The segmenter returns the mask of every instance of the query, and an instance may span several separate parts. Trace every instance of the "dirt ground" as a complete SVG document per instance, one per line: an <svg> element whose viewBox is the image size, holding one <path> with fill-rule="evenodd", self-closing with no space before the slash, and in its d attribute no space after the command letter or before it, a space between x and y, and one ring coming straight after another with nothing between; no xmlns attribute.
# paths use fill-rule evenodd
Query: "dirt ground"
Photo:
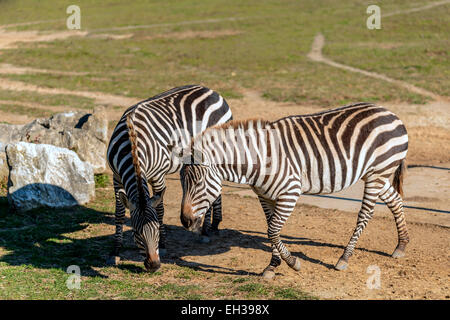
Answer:
<svg viewBox="0 0 450 320"><path fill-rule="evenodd" d="M322 298L337 299L450 299L449 280L449 227L428 223L417 222L406 215L411 241L407 249L407 255L401 259L393 259L390 255L397 245L397 232L392 216L376 214L365 230L349 263L349 268L344 271L337 271L333 269L352 233L356 223L357 213L326 209L306 205L299 203L283 229L283 240L293 255L301 259L302 267L299 272L295 272L284 263L278 269L274 281L279 284L299 286L305 291ZM266 222L258 201L253 197L230 194L233 189L229 187L224 188L223 206L224 210L219 235L212 237L212 242L203 246L193 242L193 236L182 229L179 218L181 194L179 183L176 176L172 176L168 183L165 221L168 226L168 255L162 262L170 263L175 259L183 259L187 265L192 265L201 271L231 274L246 274L255 275L260 274L270 260L271 253L269 243L266 236ZM380 289L368 289L366 283L371 274L367 273L369 267L374 265L380 268Z"/></svg>

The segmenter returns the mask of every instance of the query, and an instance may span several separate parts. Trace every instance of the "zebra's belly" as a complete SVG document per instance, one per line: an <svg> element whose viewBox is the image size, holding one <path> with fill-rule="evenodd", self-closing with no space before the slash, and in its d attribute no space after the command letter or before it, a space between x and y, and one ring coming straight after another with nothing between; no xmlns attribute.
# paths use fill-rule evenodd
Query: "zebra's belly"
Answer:
<svg viewBox="0 0 450 320"><path fill-rule="evenodd" d="M350 186L340 187L334 187L334 188L330 185L325 185L321 187L323 188L317 187L309 189L305 188L302 188L302 194L312 194L310 195L317 194L330 194L338 192L343 190L349 187Z"/></svg>
<svg viewBox="0 0 450 320"><path fill-rule="evenodd" d="M352 177L351 172L348 175L344 176L337 172L333 177L328 174L326 174L321 177L306 174L302 174L301 184L302 186L301 190L302 194L330 194L338 192L346 189L352 185L359 181L364 174L362 173L356 177Z"/></svg>

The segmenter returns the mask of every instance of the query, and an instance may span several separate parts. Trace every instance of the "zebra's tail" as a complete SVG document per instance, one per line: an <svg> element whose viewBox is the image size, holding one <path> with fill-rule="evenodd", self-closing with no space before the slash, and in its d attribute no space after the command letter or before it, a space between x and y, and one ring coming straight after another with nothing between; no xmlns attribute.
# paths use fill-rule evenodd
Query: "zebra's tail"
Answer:
<svg viewBox="0 0 450 320"><path fill-rule="evenodd" d="M133 120L134 116L134 112L127 115L127 121L126 121L128 129L129 134L129 138L131 145L131 152L133 164L136 176L137 187L138 203L140 208L144 208L146 203L145 202L146 200L144 188L144 184L142 178L142 173L138 156L137 143L137 135L135 129Z"/></svg>
<svg viewBox="0 0 450 320"><path fill-rule="evenodd" d="M393 182L393 186L396 191L403 197L403 181L406 174L406 170L407 168L405 159L403 159L400 164L400 165L396 170L394 174Z"/></svg>

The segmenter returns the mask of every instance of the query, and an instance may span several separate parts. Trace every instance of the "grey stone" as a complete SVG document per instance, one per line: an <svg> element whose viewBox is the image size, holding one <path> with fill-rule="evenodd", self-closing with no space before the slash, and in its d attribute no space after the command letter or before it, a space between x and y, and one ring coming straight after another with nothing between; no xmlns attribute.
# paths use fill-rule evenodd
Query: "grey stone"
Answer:
<svg viewBox="0 0 450 320"><path fill-rule="evenodd" d="M67 149L45 144L37 144L21 142L6 145L6 155L10 168L8 184L8 201L12 210L25 211L36 208L45 207L55 208L68 207L89 202L95 195L94 171L91 164L81 161L75 152Z"/></svg>
<svg viewBox="0 0 450 320"><path fill-rule="evenodd" d="M9 171L6 158L5 146L1 141L0 143L0 182L8 177L8 173Z"/></svg>
<svg viewBox="0 0 450 320"><path fill-rule="evenodd" d="M7 144L21 141L39 144L48 144L69 149L75 151L81 160L91 163L94 169L94 173L103 173L106 169L106 151L108 138L107 135L108 124L105 112L104 107L97 107L92 114L78 111L72 112L73 111L56 114L47 119L43 118L36 119L30 123L25 125L16 125L0 124L0 143ZM0 146L0 179L7 175L8 169L6 163L2 160L2 149Z"/></svg>

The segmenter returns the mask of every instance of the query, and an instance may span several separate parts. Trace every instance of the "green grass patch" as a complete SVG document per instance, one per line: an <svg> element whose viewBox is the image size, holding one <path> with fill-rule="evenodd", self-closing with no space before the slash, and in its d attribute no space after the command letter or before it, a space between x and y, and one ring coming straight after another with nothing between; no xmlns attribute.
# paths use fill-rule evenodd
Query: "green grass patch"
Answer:
<svg viewBox="0 0 450 320"><path fill-rule="evenodd" d="M30 102L39 104L45 106L66 106L68 111L72 108L83 109L92 109L94 105L93 99L71 95L67 95L59 94L54 95L40 94L35 92L27 91L22 91L0 90L0 100L7 101L11 101ZM47 88L50 84L46 84Z"/></svg>
<svg viewBox="0 0 450 320"><path fill-rule="evenodd" d="M266 297L269 293L269 291L266 286L260 283L248 283L237 287L237 291L245 292L248 298L262 297Z"/></svg>
<svg viewBox="0 0 450 320"><path fill-rule="evenodd" d="M110 186L111 183L110 182L109 176L105 174L96 174L94 177L95 183L95 187L98 188L104 188Z"/></svg>
<svg viewBox="0 0 450 320"><path fill-rule="evenodd" d="M92 37L74 37L59 41L47 42L42 46L23 44L21 49L10 49L0 56L0 63L66 71L89 72L87 76L65 76L46 74L4 75L6 77L44 86L80 90L99 91L143 99L173 87L191 83L203 84L221 93L227 98L240 98L245 88L261 92L265 97L271 100L334 106L359 101L383 102L388 101L405 101L411 103L426 103L427 99L390 83L311 61L307 57L314 37L319 31L325 35L324 55L332 60L408 82L442 95L450 95L449 53L450 44L447 40L449 4L415 13L382 18L382 30L368 30L365 23L367 3L354 0L335 1L327 0L318 5L316 1L251 1L245 5L236 0L216 0L203 3L192 1L172 3L136 1L131 6L115 0L105 5L84 1L79 2L83 18L82 30L90 30L94 33L132 33L133 37L117 40L103 39ZM46 1L38 8L28 0L21 6L21 16L33 19L37 11L43 13L40 18L64 17L65 4L52 5ZM240 33L226 36L171 38L173 32L213 32L233 29ZM394 2L383 1L379 4L383 14L421 5L402 0ZM21 27L54 30L65 29L64 21ZM149 28L95 31L94 29L126 26L131 23L137 25L164 24ZM170 23L202 20L206 18L219 20L214 23L196 23L179 26ZM0 12L13 12L14 3L0 3ZM235 21L219 21L230 17L243 18ZM12 19L9 14L4 21Z"/></svg>
<svg viewBox="0 0 450 320"><path fill-rule="evenodd" d="M291 288L278 288L274 290L274 298L277 299L298 300L313 299L317 299L317 298L304 292Z"/></svg>
<svg viewBox="0 0 450 320"><path fill-rule="evenodd" d="M3 111L20 115L27 115L33 117L49 117L49 116L54 113L50 110L43 109L37 108L32 108L12 103L13 104L4 104L0 103L0 110Z"/></svg>
<svg viewBox="0 0 450 320"><path fill-rule="evenodd" d="M201 273L191 268L185 267L177 267L177 274L174 276L177 278L188 280L190 280L194 278L198 278L203 276Z"/></svg>

